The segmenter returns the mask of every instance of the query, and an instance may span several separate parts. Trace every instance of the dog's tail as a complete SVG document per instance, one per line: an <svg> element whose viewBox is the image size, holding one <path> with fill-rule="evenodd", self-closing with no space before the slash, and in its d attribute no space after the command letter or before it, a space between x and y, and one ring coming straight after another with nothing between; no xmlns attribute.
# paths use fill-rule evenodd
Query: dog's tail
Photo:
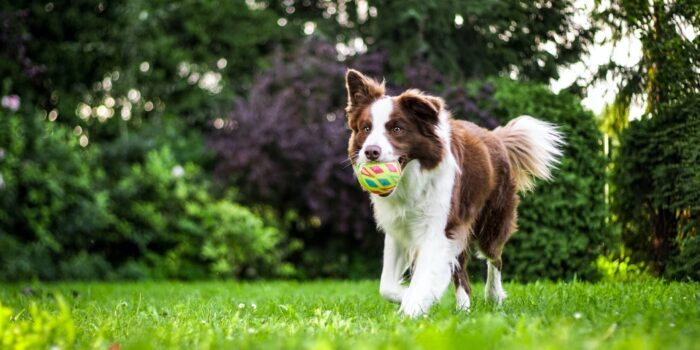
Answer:
<svg viewBox="0 0 700 350"><path fill-rule="evenodd" d="M563 153L564 137L556 125L527 116L521 116L514 119L504 126L496 128L493 132L503 143L507 151L516 185L519 191L527 191L534 188L534 178L549 180L551 176L551 171L558 163Z"/></svg>

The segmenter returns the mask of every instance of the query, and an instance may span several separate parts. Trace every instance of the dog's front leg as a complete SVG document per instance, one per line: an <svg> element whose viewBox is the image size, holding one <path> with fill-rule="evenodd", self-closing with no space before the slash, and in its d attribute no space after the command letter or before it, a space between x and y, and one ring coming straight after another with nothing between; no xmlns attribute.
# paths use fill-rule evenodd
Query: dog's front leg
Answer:
<svg viewBox="0 0 700 350"><path fill-rule="evenodd" d="M380 293L382 297L392 302L401 303L405 288L401 284L403 274L407 267L407 256L404 248L400 246L394 237L389 234L385 234L385 240L383 262L383 267L380 282Z"/></svg>
<svg viewBox="0 0 700 350"><path fill-rule="evenodd" d="M404 295L400 308L400 312L410 317L416 317L428 312L433 303L441 297L450 282L455 256L452 242L444 235L444 231L440 230L435 230L430 235L426 235L418 247L414 271L410 284Z"/></svg>

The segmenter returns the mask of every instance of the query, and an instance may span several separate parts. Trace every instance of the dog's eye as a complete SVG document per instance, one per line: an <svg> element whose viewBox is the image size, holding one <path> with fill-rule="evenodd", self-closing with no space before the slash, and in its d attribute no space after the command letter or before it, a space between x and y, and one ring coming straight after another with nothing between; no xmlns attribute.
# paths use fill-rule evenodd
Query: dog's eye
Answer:
<svg viewBox="0 0 700 350"><path fill-rule="evenodd" d="M371 128L367 126L366 126L362 128L363 132L368 133L371 131Z"/></svg>
<svg viewBox="0 0 700 350"><path fill-rule="evenodd" d="M402 130L402 128L401 128L397 126L398 127L395 127L391 130L395 133L400 133Z"/></svg>

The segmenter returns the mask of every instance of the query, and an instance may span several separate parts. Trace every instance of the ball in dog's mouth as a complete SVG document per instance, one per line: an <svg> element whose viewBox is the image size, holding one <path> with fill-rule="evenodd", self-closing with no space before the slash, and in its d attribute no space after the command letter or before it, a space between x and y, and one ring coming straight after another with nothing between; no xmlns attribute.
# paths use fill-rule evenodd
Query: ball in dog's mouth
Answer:
<svg viewBox="0 0 700 350"><path fill-rule="evenodd" d="M355 171L359 183L368 192L385 197L393 193L401 178L402 172L402 164L398 161L392 162L372 162L360 163L355 167Z"/></svg>

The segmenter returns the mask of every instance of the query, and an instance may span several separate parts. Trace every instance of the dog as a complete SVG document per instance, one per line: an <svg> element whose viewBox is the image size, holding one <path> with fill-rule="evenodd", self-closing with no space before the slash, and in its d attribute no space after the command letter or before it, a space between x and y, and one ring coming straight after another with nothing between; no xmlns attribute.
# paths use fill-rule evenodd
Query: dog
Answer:
<svg viewBox="0 0 700 350"><path fill-rule="evenodd" d="M379 229L385 233L382 270L379 291L383 298L400 304L399 312L411 318L426 314L447 288L451 279L455 285L457 309L469 311L471 290L466 268L469 255L469 246L475 242L479 255L487 260L486 298L499 304L507 297L501 282L503 246L516 229L518 193L533 189L534 178L549 180L553 168L558 164L564 143L563 135L557 126L528 116L521 116L491 131L469 122L453 119L442 99L416 90L408 90L397 96L385 95L384 82L380 83L350 68L346 74L347 104L346 111L347 123L351 131L347 153L353 165L370 161L386 162L398 161L404 171L399 186L388 196L370 194L375 219ZM402 284L404 273L411 268L411 279L407 287Z"/></svg>

